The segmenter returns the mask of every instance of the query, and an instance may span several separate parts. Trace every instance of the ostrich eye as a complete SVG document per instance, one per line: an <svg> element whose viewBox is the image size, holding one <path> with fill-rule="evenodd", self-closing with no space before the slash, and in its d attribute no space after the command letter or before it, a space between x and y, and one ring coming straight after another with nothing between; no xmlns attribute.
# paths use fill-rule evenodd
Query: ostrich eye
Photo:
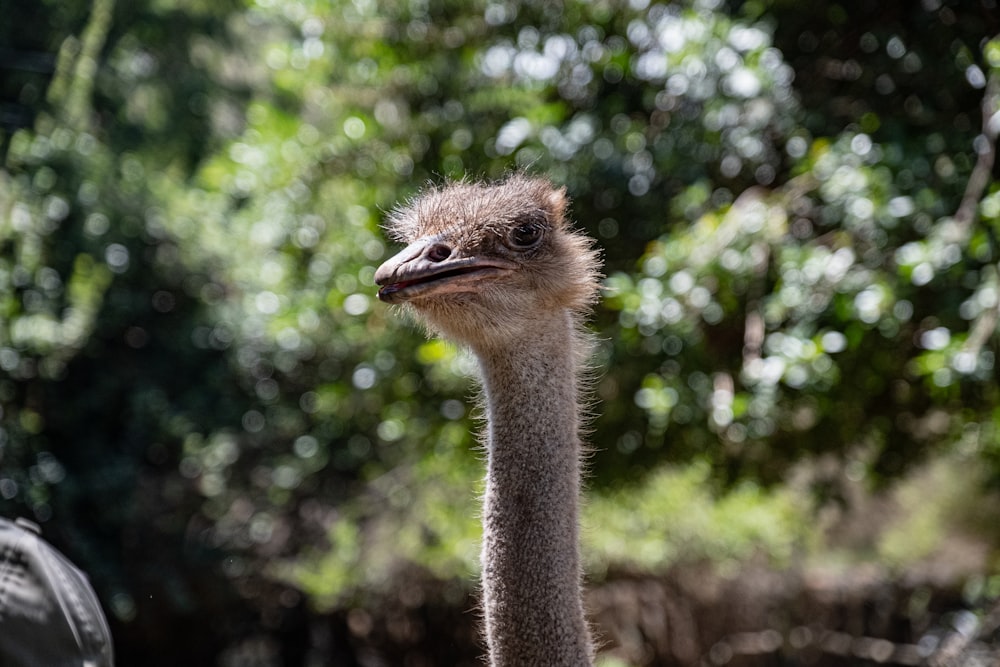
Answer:
<svg viewBox="0 0 1000 667"><path fill-rule="evenodd" d="M541 225L533 222L528 222L518 225L511 233L510 238L511 242L515 247L523 249L532 247L540 241L543 233L543 229Z"/></svg>

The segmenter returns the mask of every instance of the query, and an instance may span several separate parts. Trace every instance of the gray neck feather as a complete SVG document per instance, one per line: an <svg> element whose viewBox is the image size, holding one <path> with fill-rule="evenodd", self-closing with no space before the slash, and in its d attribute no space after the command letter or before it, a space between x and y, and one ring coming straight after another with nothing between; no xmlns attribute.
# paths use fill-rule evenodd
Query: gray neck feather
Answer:
<svg viewBox="0 0 1000 667"><path fill-rule="evenodd" d="M492 667L578 667L592 665L592 646L582 607L578 522L581 465L580 458L577 350L582 343L572 315L567 311L564 316L538 322L536 328L513 347L476 351L482 368L488 420L487 447L488 455L482 557L485 622Z"/></svg>

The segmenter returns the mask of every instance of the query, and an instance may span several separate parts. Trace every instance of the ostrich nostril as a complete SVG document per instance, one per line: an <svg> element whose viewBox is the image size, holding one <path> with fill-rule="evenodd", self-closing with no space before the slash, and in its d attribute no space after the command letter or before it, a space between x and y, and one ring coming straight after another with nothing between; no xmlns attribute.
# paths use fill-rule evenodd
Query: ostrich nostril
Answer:
<svg viewBox="0 0 1000 667"><path fill-rule="evenodd" d="M441 262L449 258L452 253L452 249L447 245L440 243L435 243L425 251L425 257L432 262Z"/></svg>

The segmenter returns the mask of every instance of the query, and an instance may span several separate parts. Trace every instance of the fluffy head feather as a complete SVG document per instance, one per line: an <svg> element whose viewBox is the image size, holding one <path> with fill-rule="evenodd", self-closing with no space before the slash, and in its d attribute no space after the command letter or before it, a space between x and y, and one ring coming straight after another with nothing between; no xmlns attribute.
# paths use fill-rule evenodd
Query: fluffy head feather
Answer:
<svg viewBox="0 0 1000 667"><path fill-rule="evenodd" d="M568 203L564 188L555 188L548 180L516 174L496 183L456 182L429 189L389 214L385 229L392 238L409 246L381 267L375 278L383 287L380 296L387 301L407 302L433 330L475 349L510 344L518 335L528 335L540 318L551 318L555 311L568 310L575 315L583 312L596 300L601 259L590 238L574 230L565 216ZM419 262L423 262L421 282L407 280ZM472 267L491 263L489 270L477 272ZM462 273L447 268L464 263Z"/></svg>

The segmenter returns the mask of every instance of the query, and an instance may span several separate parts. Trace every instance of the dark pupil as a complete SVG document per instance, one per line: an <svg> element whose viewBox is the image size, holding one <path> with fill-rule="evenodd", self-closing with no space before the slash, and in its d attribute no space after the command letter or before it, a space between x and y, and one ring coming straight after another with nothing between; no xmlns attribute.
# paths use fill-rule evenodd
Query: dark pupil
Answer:
<svg viewBox="0 0 1000 667"><path fill-rule="evenodd" d="M514 243L520 246L527 246L536 242L539 238L542 230L537 225L531 224L522 224L513 231L513 239Z"/></svg>

